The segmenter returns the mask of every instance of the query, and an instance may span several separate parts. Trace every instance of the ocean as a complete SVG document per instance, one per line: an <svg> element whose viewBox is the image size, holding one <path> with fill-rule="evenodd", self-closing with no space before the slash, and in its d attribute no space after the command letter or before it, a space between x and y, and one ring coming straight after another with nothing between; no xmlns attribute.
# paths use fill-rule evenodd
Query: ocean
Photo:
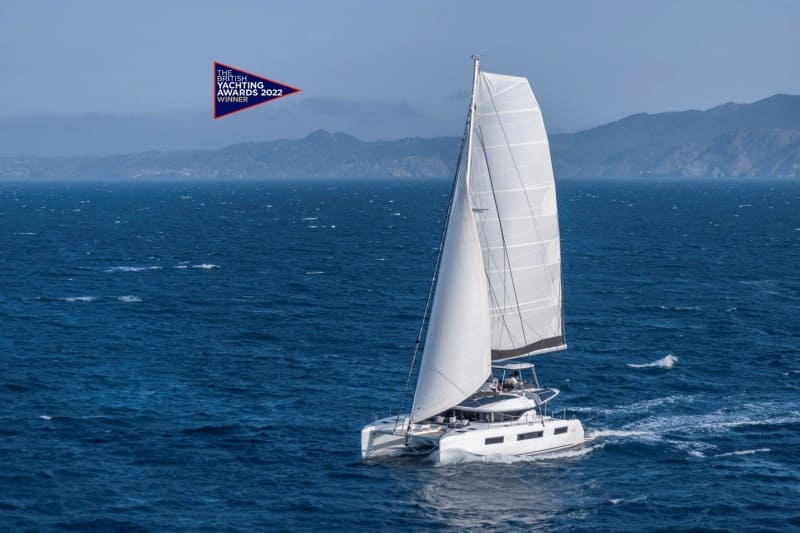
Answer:
<svg viewBox="0 0 800 533"><path fill-rule="evenodd" d="M535 358L539 380L562 390L552 409L581 419L592 441L577 449L538 458L462 457L443 465L434 457L362 462L358 431L368 421L397 411L425 301L450 186L447 180L380 181L0 184L0 530L250 531L335 530L770 530L800 529L800 183L731 181L559 182L568 350Z"/></svg>

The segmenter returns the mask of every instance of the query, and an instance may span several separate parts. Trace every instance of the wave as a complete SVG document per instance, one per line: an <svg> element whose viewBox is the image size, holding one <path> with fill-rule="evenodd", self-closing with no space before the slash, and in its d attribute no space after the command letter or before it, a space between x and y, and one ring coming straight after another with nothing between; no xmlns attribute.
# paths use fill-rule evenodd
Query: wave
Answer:
<svg viewBox="0 0 800 533"><path fill-rule="evenodd" d="M149 266L145 267L127 266L114 266L103 271L108 273L119 272L137 272L149 270L160 270L163 268L160 266Z"/></svg>
<svg viewBox="0 0 800 533"><path fill-rule="evenodd" d="M306 271L305 274L308 275L319 275L324 274L324 271Z"/></svg>
<svg viewBox="0 0 800 533"><path fill-rule="evenodd" d="M618 438L641 437L658 437L658 435L651 431L631 430L596 429L598 430L593 430L587 431L587 437L593 440L597 439L612 438L616 437Z"/></svg>
<svg viewBox="0 0 800 533"><path fill-rule="evenodd" d="M117 299L121 302L132 303L139 302L143 301L141 299L135 296L131 295L122 295L124 296L119 296Z"/></svg>
<svg viewBox="0 0 800 533"><path fill-rule="evenodd" d="M768 448L757 448L759 449L742 450L723 453L715 456L716 457L724 457L746 455L752 455L758 453L766 453L772 451Z"/></svg>
<svg viewBox="0 0 800 533"><path fill-rule="evenodd" d="M566 412L583 413L587 413L595 415L615 416L618 415L629 415L633 413L647 413L664 406L691 404L697 400L696 396L689 394L678 394L669 396L640 400L632 403L624 404L619 404L607 407L597 406L571 406L566 408Z"/></svg>
<svg viewBox="0 0 800 533"><path fill-rule="evenodd" d="M68 297L62 298L60 299L66 302L90 302L94 301L98 298L94 296L80 296L76 297Z"/></svg>
<svg viewBox="0 0 800 533"><path fill-rule="evenodd" d="M647 500L647 495L642 495L635 498L629 500L624 498L609 498L608 501L611 505L618 505L621 503L635 503Z"/></svg>
<svg viewBox="0 0 800 533"><path fill-rule="evenodd" d="M667 369L671 368L678 362L678 358L671 354L669 354L657 360L650 363L642 364L628 363L627 366L633 368L660 368Z"/></svg>
<svg viewBox="0 0 800 533"><path fill-rule="evenodd" d="M192 265L192 268L201 269L215 269L220 268L220 266L215 264L204 263L202 264Z"/></svg>
<svg viewBox="0 0 800 533"><path fill-rule="evenodd" d="M698 305L688 306L667 306L661 305L658 309L665 311L703 311L705 307Z"/></svg>
<svg viewBox="0 0 800 533"><path fill-rule="evenodd" d="M759 410L751 412L743 409L726 413L719 412L706 414L652 417L639 422L623 425L616 434L608 433L612 435L636 439L650 436L658 438L671 435L721 434L739 428L765 426L781 426L800 423L800 412L790 412L785 415L764 417L765 405ZM602 434L607 431L613 432L618 430L601 430L591 434Z"/></svg>

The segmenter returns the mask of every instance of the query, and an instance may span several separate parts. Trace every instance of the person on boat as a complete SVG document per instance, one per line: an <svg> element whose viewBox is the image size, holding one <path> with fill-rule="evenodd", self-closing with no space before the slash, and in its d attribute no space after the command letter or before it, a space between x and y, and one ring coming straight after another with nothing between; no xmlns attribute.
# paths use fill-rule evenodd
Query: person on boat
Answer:
<svg viewBox="0 0 800 533"><path fill-rule="evenodd" d="M512 390L516 388L520 382L520 376L519 371L515 370L510 377L506 378L503 383L503 388L506 390Z"/></svg>
<svg viewBox="0 0 800 533"><path fill-rule="evenodd" d="M489 377L480 390L483 392L496 392L500 390L500 384L498 380L495 376L491 375Z"/></svg>

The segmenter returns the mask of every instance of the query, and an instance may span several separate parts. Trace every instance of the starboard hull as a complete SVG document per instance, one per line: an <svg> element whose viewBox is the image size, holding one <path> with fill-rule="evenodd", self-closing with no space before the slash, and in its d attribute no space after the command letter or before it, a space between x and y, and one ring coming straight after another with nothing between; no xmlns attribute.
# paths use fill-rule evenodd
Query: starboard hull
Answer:
<svg viewBox="0 0 800 533"><path fill-rule="evenodd" d="M581 445L584 441L584 428L578 419L560 419L548 417L523 417L521 421L498 423L474 423L457 428L436 424L414 424L409 428L407 414L400 417L391 417L376 421L364 427L361 433L361 451L364 459L404 455L423 455L438 449L440 460L466 453L475 456L503 455L508 456L523 456L549 453Z"/></svg>

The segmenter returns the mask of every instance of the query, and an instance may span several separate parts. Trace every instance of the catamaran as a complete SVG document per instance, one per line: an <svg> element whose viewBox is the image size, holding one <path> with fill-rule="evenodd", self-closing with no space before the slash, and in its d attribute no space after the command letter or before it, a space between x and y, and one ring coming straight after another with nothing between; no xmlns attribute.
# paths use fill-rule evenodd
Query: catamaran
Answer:
<svg viewBox="0 0 800 533"><path fill-rule="evenodd" d="M387 417L368 424L361 430L361 450L363 459L390 455L439 453L441 459L454 452L478 455L534 455L568 448L584 443L584 431L580 420L555 417L548 413L547 405L560 391L540 386L533 363L510 360L566 349L563 315L560 240L555 187L548 141L539 105L526 78L481 72L479 58L474 56L472 92L460 153L431 286L411 365L413 370L424 330L426 335L410 413Z"/></svg>

